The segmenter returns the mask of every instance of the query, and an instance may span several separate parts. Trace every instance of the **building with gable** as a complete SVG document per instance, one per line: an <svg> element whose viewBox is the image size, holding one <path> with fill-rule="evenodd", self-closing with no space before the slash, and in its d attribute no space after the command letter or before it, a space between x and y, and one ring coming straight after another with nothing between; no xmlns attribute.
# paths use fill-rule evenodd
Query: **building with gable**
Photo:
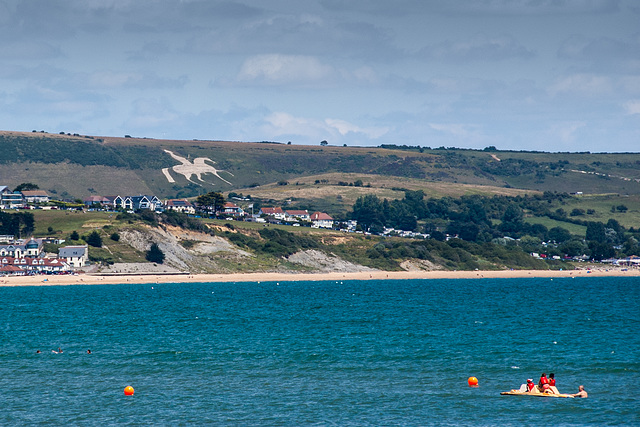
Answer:
<svg viewBox="0 0 640 427"><path fill-rule="evenodd" d="M89 206L97 206L95 205L107 206L111 205L111 201L108 197L102 196L89 196L83 200L84 205Z"/></svg>
<svg viewBox="0 0 640 427"><path fill-rule="evenodd" d="M229 202L226 202L223 207L223 211L222 211L225 215L236 216L240 216L244 215L244 211L238 206L233 203Z"/></svg>
<svg viewBox="0 0 640 427"><path fill-rule="evenodd" d="M296 220L309 221L310 219L310 215L308 211L306 210L287 210L286 213L285 211L287 220Z"/></svg>
<svg viewBox="0 0 640 427"><path fill-rule="evenodd" d="M24 200L23 196L21 192L11 192L7 186L0 186L0 206L3 208L7 208L12 209L19 208L24 206Z"/></svg>
<svg viewBox="0 0 640 427"><path fill-rule="evenodd" d="M282 208L278 207L262 207L259 212L259 215L262 215L271 216L275 218L280 220L284 220L286 216L286 215Z"/></svg>
<svg viewBox="0 0 640 427"><path fill-rule="evenodd" d="M88 245L78 245L76 246L70 246L62 247L58 249L58 258L65 260L71 267L77 268L81 268L88 264Z"/></svg>
<svg viewBox="0 0 640 427"><path fill-rule="evenodd" d="M50 201L50 198L46 191L42 190L26 190L21 192L24 202L29 203L46 203Z"/></svg>
<svg viewBox="0 0 640 427"><path fill-rule="evenodd" d="M171 210L180 212L188 214L195 214L195 208L193 204L186 199L168 199L164 204L164 208L167 210Z"/></svg>
<svg viewBox="0 0 640 427"><path fill-rule="evenodd" d="M9 275L16 275L17 271L16 269L20 269L25 274L61 273L62 272L70 271L70 266L63 260L55 258L54 259L46 258L24 258L0 257L0 275L4 267L12 267L3 270Z"/></svg>
<svg viewBox="0 0 640 427"><path fill-rule="evenodd" d="M0 257L8 257L21 259L22 258L35 258L40 256L42 249L43 244L42 239L36 239L32 238L25 243L15 243L7 245L0 245Z"/></svg>
<svg viewBox="0 0 640 427"><path fill-rule="evenodd" d="M314 228L333 228L333 218L327 214L323 212L314 212L310 217Z"/></svg>

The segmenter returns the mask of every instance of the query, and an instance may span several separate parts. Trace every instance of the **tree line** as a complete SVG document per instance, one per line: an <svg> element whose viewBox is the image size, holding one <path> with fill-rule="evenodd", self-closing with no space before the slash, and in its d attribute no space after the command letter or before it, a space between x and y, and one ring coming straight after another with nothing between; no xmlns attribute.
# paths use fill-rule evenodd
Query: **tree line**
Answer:
<svg viewBox="0 0 640 427"><path fill-rule="evenodd" d="M385 227L426 233L436 240L444 240L447 235L471 242L496 242L509 245L512 239L519 239L523 249L536 253L543 249L553 255L577 256L585 254L597 260L618 256L626 256L640 253L637 236L632 230L627 230L614 219L609 219L606 223L569 218L563 210L550 208L552 203L572 197L565 193L546 192L542 195L508 196L483 196L479 195L465 196L455 199L450 197L426 199L424 192L406 190L403 198L395 200L381 199L375 195L367 195L357 198L349 217L357 221L361 230L380 235ZM525 221L525 212L530 215L585 225L587 230L584 236L573 236L566 228L557 226L550 229L541 224L533 224ZM544 249L541 242L553 242Z"/></svg>

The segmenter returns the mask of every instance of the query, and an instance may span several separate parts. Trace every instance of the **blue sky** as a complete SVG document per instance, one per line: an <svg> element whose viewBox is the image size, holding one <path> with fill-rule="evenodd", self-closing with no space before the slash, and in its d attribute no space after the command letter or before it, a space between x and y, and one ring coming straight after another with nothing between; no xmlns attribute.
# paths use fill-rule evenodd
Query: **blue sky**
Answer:
<svg viewBox="0 0 640 427"><path fill-rule="evenodd" d="M492 145L502 149L557 151L640 151L640 2L629 0L489 0L462 1L398 0L272 0L252 1L230 0L0 0L0 130L37 130L111 136L248 141L276 141L315 145L326 139L331 145L372 146L387 144L481 148Z"/></svg>

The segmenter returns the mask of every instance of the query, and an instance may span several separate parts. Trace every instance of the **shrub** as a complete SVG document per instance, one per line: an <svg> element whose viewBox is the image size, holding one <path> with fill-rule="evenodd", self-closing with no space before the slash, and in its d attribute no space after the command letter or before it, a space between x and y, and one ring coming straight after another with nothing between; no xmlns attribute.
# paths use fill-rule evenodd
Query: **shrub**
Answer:
<svg viewBox="0 0 640 427"><path fill-rule="evenodd" d="M146 253L145 257L147 261L156 263L161 264L163 263L165 258L165 254L163 252L156 243L152 243L151 247L150 248Z"/></svg>
<svg viewBox="0 0 640 427"><path fill-rule="evenodd" d="M99 248L102 247L102 239L100 235L97 231L94 230L94 231L87 236L86 241L88 245Z"/></svg>

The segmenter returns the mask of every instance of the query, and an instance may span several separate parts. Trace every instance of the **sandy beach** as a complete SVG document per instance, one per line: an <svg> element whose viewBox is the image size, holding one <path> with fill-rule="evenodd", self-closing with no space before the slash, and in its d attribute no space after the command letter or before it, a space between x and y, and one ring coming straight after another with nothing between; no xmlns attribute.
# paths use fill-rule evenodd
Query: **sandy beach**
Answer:
<svg viewBox="0 0 640 427"><path fill-rule="evenodd" d="M85 274L53 276L21 276L0 278L0 286L24 286L114 284L137 283L188 283L221 282L306 281L335 280L380 280L393 279L397 280L410 279L470 279L493 278L519 278L532 277L547 278L586 277L640 277L640 270L636 269L606 268L601 267L590 269L560 270L511 270L489 271L413 271L391 272L382 271L347 273L338 272L332 273L274 273L268 272L258 273L212 274L151 274L129 275L112 275L106 276Z"/></svg>

